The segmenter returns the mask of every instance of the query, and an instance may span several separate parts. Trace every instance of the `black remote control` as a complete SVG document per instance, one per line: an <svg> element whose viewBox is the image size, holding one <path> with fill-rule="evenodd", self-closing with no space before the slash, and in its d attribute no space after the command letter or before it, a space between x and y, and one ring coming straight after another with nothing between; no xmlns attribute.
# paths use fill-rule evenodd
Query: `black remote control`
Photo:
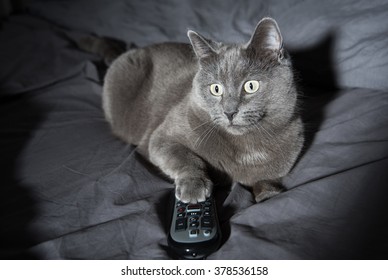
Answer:
<svg viewBox="0 0 388 280"><path fill-rule="evenodd" d="M208 198L206 201L195 204L189 204L181 202L174 197L174 204L171 222L169 230L168 242L169 246L179 257L187 259L202 259L218 249L221 242L221 233L217 215L215 202L212 197Z"/></svg>

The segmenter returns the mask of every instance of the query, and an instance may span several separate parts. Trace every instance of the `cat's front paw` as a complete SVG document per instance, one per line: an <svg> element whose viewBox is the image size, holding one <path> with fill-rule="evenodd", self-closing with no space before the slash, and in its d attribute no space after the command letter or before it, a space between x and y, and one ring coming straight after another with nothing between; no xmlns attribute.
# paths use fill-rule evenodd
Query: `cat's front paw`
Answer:
<svg viewBox="0 0 388 280"><path fill-rule="evenodd" d="M175 180L176 189L175 194L177 199L185 203L195 203L205 201L211 194L213 186L212 182L208 178L190 177L186 177L182 178L179 178Z"/></svg>

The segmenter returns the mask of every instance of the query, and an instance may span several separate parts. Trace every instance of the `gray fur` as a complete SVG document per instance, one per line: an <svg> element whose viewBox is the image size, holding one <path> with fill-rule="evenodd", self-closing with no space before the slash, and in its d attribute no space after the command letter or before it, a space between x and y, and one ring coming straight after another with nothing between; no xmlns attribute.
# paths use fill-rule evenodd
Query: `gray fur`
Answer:
<svg viewBox="0 0 388 280"><path fill-rule="evenodd" d="M282 41L278 26L273 19L264 18L258 25L250 41L244 45L230 45L211 41L192 31L187 32L192 45L168 43L156 45L127 52L114 61L106 74L103 97L104 111L114 133L126 142L136 145L139 152L175 181L177 198L187 202L203 201L212 191L213 184L209 178L208 173L210 167L223 172L233 180L252 188L256 201L267 199L281 191L280 181L291 169L299 154L303 144L303 126L296 107L297 97L290 61L282 46ZM260 81L260 87L258 92L248 95L243 88L244 83L250 80ZM225 90L223 96L215 96L210 93L209 86L214 83L222 84ZM237 112L231 117L227 112Z"/></svg>

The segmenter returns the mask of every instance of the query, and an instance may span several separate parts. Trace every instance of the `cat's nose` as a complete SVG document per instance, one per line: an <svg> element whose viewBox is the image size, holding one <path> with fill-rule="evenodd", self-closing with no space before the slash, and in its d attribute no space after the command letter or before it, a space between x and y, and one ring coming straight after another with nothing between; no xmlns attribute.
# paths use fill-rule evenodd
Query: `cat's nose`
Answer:
<svg viewBox="0 0 388 280"><path fill-rule="evenodd" d="M235 116L237 115L238 111L238 110L230 112L224 111L224 113L227 117L229 121L232 121Z"/></svg>

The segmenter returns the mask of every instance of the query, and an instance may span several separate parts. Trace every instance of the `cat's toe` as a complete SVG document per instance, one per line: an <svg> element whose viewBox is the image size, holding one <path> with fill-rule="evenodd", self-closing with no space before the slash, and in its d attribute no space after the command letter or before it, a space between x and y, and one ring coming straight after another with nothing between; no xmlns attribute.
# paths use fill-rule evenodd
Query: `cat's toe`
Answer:
<svg viewBox="0 0 388 280"><path fill-rule="evenodd" d="M194 177L192 178L185 178L177 179L175 183L176 185L176 191L175 193L177 198L183 202L188 203L195 203L205 201L207 197L211 196L212 188L212 183L209 179L205 178L200 178Z"/></svg>

